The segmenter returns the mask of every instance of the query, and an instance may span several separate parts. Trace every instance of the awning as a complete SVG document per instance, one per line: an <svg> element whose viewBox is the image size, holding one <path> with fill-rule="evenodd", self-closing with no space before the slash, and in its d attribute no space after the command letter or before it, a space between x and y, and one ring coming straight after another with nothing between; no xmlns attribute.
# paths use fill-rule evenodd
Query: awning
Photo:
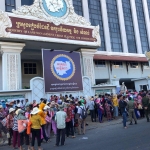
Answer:
<svg viewBox="0 0 150 150"><path fill-rule="evenodd" d="M94 60L107 60L112 61L110 60L115 61L134 61L143 62L147 62L147 61L146 57L142 57L130 56L125 56L111 55L105 55L95 54L94 56Z"/></svg>

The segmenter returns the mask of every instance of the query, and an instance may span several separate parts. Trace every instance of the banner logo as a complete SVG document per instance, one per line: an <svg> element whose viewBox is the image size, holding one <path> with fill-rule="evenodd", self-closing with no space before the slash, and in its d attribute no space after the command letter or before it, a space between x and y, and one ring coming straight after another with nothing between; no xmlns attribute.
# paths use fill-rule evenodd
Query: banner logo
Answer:
<svg viewBox="0 0 150 150"><path fill-rule="evenodd" d="M60 54L56 56L52 59L50 66L52 72L55 77L60 80L65 81L69 80L74 76L75 72L75 65L72 59L68 56L63 54Z"/></svg>

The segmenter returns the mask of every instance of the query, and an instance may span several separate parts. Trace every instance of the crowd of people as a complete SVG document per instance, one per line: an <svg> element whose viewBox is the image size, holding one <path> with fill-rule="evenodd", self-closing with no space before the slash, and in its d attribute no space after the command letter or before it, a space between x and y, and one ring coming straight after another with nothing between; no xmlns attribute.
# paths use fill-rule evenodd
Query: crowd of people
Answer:
<svg viewBox="0 0 150 150"><path fill-rule="evenodd" d="M102 123L105 121L111 121L118 118L118 116L123 116L123 127L127 128L126 121L127 123L127 116L129 116L130 123L128 124L132 125L134 120L135 124L137 124L137 119L146 117L146 118L149 123L149 107L150 91L143 91L137 92L131 92L121 93L117 95L109 94L101 95L97 95L90 97L85 97L75 98L71 95L59 96L51 96L49 100L41 98L39 103L34 99L32 103L27 100L14 100L9 102L9 103L2 100L0 106L0 132L1 136L0 140L0 144L7 144L15 149L20 148L20 150L24 150L23 149L24 142L27 146L29 150L34 150L35 142L37 138L38 150L42 150L41 145L42 142L50 142L52 135L56 137L56 142L55 146L64 145L65 143L65 138L72 137L70 138L75 138L75 133L79 134L77 135L85 134L85 129L88 124L86 120L88 113L90 116L92 122L97 122Z"/></svg>

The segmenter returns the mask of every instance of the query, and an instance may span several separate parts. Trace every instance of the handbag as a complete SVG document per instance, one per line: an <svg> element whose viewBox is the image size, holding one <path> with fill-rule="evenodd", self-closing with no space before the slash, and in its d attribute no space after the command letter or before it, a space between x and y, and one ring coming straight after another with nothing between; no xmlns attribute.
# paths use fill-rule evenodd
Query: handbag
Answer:
<svg viewBox="0 0 150 150"><path fill-rule="evenodd" d="M138 106L138 109L142 109L142 105L140 103Z"/></svg>
<svg viewBox="0 0 150 150"><path fill-rule="evenodd" d="M31 124L33 124L29 121L27 125L27 134L30 135L31 133Z"/></svg>

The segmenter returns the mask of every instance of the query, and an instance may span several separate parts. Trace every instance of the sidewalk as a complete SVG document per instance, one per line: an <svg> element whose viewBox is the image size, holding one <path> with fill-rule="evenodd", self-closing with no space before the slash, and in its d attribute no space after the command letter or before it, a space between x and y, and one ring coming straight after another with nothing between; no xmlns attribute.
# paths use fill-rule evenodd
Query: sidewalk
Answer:
<svg viewBox="0 0 150 150"><path fill-rule="evenodd" d="M96 128L103 128L107 126L119 124L123 123L122 122L122 117L118 117L118 119L110 120L112 121L107 121L106 117L105 119L104 117L104 122L103 123L99 123L97 118L97 122L91 122L90 116L89 115L87 119L86 120L86 124L87 122L88 126L86 126L86 130L90 130Z"/></svg>

